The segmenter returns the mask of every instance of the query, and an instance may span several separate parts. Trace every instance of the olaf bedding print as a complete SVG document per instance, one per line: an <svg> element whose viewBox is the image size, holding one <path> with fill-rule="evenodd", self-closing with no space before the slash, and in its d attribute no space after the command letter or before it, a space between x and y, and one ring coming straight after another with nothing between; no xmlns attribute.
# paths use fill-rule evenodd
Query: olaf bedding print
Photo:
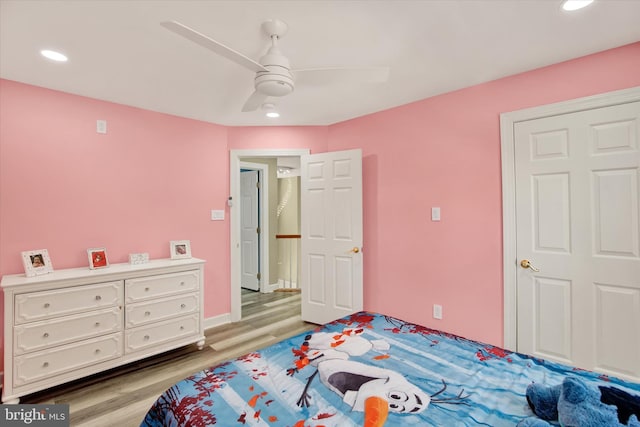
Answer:
<svg viewBox="0 0 640 427"><path fill-rule="evenodd" d="M640 385L512 352L376 313L361 312L335 321L266 348L196 373L171 387L160 396L146 415L140 426L281 426L285 427L478 426L514 426L534 416L525 394L528 385L559 386L566 377L576 378L592 387L603 386L612 387L640 402Z"/></svg>

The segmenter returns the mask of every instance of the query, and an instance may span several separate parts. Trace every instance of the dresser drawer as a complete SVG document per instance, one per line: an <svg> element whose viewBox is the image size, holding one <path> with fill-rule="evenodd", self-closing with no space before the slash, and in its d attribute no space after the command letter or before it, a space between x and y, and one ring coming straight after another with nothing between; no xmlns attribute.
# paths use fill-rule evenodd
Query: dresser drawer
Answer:
<svg viewBox="0 0 640 427"><path fill-rule="evenodd" d="M14 351L17 355L42 349L107 334L118 332L121 328L122 322L121 310L118 306L74 315L55 319L14 326Z"/></svg>
<svg viewBox="0 0 640 427"><path fill-rule="evenodd" d="M122 334L118 333L107 336L84 341L39 352L15 357L13 386L16 387L95 364L120 357L122 353Z"/></svg>
<svg viewBox="0 0 640 427"><path fill-rule="evenodd" d="M125 353L128 353L140 350L160 344L173 341L178 339L196 334L199 330L199 324L198 315L190 315L192 316L183 317L167 321L160 322L145 326L143 326L125 331Z"/></svg>
<svg viewBox="0 0 640 427"><path fill-rule="evenodd" d="M126 280L125 283L125 298L127 303L141 301L153 298L163 297L188 292L193 292L199 289L199 273L196 269L192 271L159 275Z"/></svg>
<svg viewBox="0 0 640 427"><path fill-rule="evenodd" d="M140 303L130 304L126 305L126 327L128 328L140 326L145 324L170 318L194 313L198 311L199 307L199 301L198 294L193 293L168 298L158 299Z"/></svg>
<svg viewBox="0 0 640 427"><path fill-rule="evenodd" d="M19 324L83 312L96 309L120 305L122 300L122 281L116 281L92 285L72 287L54 290L19 294L15 294L15 324Z"/></svg>

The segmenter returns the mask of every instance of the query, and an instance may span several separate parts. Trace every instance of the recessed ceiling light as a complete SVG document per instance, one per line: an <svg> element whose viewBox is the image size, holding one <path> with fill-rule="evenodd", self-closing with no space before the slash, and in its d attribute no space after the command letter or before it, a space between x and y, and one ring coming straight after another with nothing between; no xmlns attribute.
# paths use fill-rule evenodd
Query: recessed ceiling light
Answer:
<svg viewBox="0 0 640 427"><path fill-rule="evenodd" d="M266 113L266 116L270 118L276 118L280 117L280 114L278 112L274 111L271 111Z"/></svg>
<svg viewBox="0 0 640 427"><path fill-rule="evenodd" d="M563 2L562 8L566 11L573 11L584 8L585 7L592 3L595 0L567 0Z"/></svg>
<svg viewBox="0 0 640 427"><path fill-rule="evenodd" d="M54 61L61 62L65 62L69 59L65 55L59 52L50 50L41 50L41 54L45 57Z"/></svg>

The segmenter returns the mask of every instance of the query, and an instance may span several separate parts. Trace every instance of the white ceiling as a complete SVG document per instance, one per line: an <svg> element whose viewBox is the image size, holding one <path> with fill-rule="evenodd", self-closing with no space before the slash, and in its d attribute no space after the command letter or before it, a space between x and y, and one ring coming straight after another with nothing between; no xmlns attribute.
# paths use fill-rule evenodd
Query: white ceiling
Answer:
<svg viewBox="0 0 640 427"><path fill-rule="evenodd" d="M469 86L619 46L640 40L640 0L601 0L571 15L560 10L560 0L541 0L281 1L59 0L0 0L0 77L95 98L224 125L327 125ZM260 28L262 22L273 17L289 23L289 31L279 44L294 68L345 66L390 66L390 77L386 83L371 84L352 80L317 86L298 85L293 93L283 98L271 98L282 115L278 120L267 119L261 111L243 113L239 110L253 90L253 73L159 26L161 21L176 20L256 60L266 51L269 41ZM66 64L57 64L38 55L42 48L58 49L70 57Z"/></svg>

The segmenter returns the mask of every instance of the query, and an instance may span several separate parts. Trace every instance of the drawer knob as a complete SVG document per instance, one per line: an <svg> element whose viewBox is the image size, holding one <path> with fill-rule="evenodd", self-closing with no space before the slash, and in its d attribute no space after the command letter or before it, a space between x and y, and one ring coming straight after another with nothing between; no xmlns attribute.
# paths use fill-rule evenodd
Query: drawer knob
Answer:
<svg viewBox="0 0 640 427"><path fill-rule="evenodd" d="M45 368L49 366L49 362L44 362L43 365L44 369Z"/></svg>
<svg viewBox="0 0 640 427"><path fill-rule="evenodd" d="M44 306L44 308L49 308L50 306L50 304L49 303L45 303Z"/></svg>
<svg viewBox="0 0 640 427"><path fill-rule="evenodd" d="M49 333L45 332L43 335L44 338L48 338L49 337Z"/></svg>
<svg viewBox="0 0 640 427"><path fill-rule="evenodd" d="M185 284L184 280L183 282L182 280L180 283L181 286L184 286Z"/></svg>
<svg viewBox="0 0 640 427"><path fill-rule="evenodd" d="M95 322L95 327L99 327L100 326L100 322Z"/></svg>
<svg viewBox="0 0 640 427"><path fill-rule="evenodd" d="M100 349L96 349L95 352L95 354L98 354L102 351Z"/></svg>
<svg viewBox="0 0 640 427"><path fill-rule="evenodd" d="M94 298L98 301L100 301L102 299L100 295L98 295Z"/></svg>
<svg viewBox="0 0 640 427"><path fill-rule="evenodd" d="M185 329L184 326L180 326L180 330L184 330Z"/></svg>
<svg viewBox="0 0 640 427"><path fill-rule="evenodd" d="M144 340L149 340L150 338L150 336L149 335L145 335L144 338Z"/></svg>
<svg viewBox="0 0 640 427"><path fill-rule="evenodd" d="M181 308L183 309L186 308L186 304L182 303L184 304L181 304Z"/></svg>
<svg viewBox="0 0 640 427"><path fill-rule="evenodd" d="M150 311L146 311L144 314L145 316L149 316L151 314Z"/></svg>
<svg viewBox="0 0 640 427"><path fill-rule="evenodd" d="M145 292L147 292L151 289L149 287L145 287L144 291L145 289Z"/></svg>

